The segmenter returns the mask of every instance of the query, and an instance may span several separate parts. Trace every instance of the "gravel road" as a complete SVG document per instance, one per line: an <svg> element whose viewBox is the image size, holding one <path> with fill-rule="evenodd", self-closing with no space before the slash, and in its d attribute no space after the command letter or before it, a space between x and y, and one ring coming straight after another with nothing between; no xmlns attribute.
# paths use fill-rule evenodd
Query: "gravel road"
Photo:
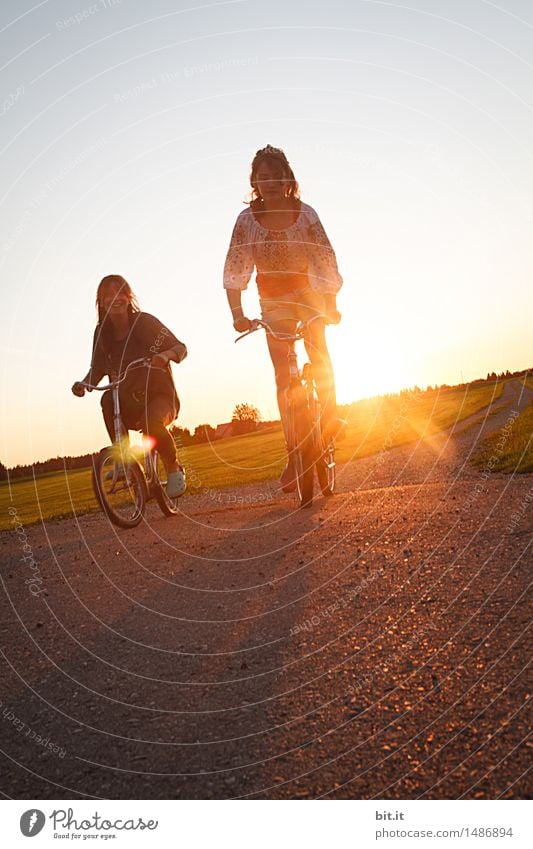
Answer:
<svg viewBox="0 0 533 849"><path fill-rule="evenodd" d="M532 402L532 393L513 381L494 405L446 432L339 468L339 494L303 512L271 482L183 499L183 515L167 520L151 505L145 524L132 531L118 531L97 514L25 528L26 538L9 531L0 535L2 559L0 726L3 740L2 793L11 798L481 798L525 798L531 751L528 664L531 653L528 600L533 520L533 475L500 475L496 458L491 469L477 471L468 460L484 434L513 422L513 414Z"/></svg>

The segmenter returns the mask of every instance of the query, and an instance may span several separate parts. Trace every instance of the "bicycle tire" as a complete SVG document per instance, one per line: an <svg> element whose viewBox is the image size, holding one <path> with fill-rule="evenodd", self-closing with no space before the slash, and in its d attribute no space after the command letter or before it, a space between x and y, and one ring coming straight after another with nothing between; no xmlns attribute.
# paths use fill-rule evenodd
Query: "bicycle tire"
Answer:
<svg viewBox="0 0 533 849"><path fill-rule="evenodd" d="M322 433L320 405L317 396L311 363L306 363L303 368L302 374L306 389L307 404L309 412L313 434L315 457L315 468L319 485L323 496L328 497L334 495L335 483L335 452L333 440L325 441Z"/></svg>
<svg viewBox="0 0 533 849"><path fill-rule="evenodd" d="M171 498L167 495L165 488L166 482L162 481L159 476L159 456L157 451L153 451L152 455L153 461L153 468L154 480L152 484L152 488L154 496L162 513L167 517L176 516L180 511L178 504L179 497Z"/></svg>
<svg viewBox="0 0 533 849"><path fill-rule="evenodd" d="M312 422L304 388L300 385L291 388L289 402L292 437L291 441L293 462L294 462L297 491L301 508L308 508L312 506L314 493L314 468L316 457Z"/></svg>
<svg viewBox="0 0 533 849"><path fill-rule="evenodd" d="M334 494L336 481L334 449L334 444L331 442L325 446L322 442L320 454L315 464L316 471L319 484L322 493L325 497L329 497Z"/></svg>
<svg viewBox="0 0 533 849"><path fill-rule="evenodd" d="M100 451L93 463L92 479L94 492L98 502L106 515L115 525L124 528L132 528L138 525L143 517L148 496L145 477L141 468L135 459L129 458L125 467L121 458L117 458L117 449L113 446L108 446ZM124 484L120 483L120 477L115 480L114 470L120 463L120 471L125 469Z"/></svg>
<svg viewBox="0 0 533 849"><path fill-rule="evenodd" d="M313 384L311 384L311 399L309 405L312 410L316 448L316 455L315 468L320 488L323 496L328 497L333 496L336 482L335 449L333 440L325 440L322 432L320 408Z"/></svg>

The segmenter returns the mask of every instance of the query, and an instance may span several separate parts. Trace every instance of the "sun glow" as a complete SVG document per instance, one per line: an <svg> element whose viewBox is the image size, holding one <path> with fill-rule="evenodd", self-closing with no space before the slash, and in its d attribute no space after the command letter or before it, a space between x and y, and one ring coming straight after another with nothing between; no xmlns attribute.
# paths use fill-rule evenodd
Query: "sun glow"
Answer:
<svg viewBox="0 0 533 849"><path fill-rule="evenodd" d="M338 399L340 403L347 403L362 398L397 392L411 384L410 376L413 372L404 350L392 344L384 345L380 339L368 329L363 328L355 334L347 332L339 333L338 338L334 338L332 333L330 347L335 373Z"/></svg>

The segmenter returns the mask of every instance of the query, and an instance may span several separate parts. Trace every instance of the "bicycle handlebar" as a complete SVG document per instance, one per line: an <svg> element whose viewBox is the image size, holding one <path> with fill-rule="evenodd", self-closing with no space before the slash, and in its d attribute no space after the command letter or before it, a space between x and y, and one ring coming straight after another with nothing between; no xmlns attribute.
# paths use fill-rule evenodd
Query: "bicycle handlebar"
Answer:
<svg viewBox="0 0 533 849"><path fill-rule="evenodd" d="M326 320L327 316L323 314L318 314L304 322L300 321L297 325L296 330L294 334L280 334L275 332L268 323L260 319L255 319L251 320L252 326L249 330L238 336L234 341L237 342L257 331L262 328L274 338L280 341L297 341L303 338L307 327L313 322L320 319Z"/></svg>
<svg viewBox="0 0 533 849"><path fill-rule="evenodd" d="M80 381L80 385L89 390L104 391L111 389L115 386L123 382L128 372L132 368L136 368L145 367L158 369L159 367L151 365L151 361L150 358L140 358L128 364L120 377L106 385L102 386L90 384L86 382Z"/></svg>

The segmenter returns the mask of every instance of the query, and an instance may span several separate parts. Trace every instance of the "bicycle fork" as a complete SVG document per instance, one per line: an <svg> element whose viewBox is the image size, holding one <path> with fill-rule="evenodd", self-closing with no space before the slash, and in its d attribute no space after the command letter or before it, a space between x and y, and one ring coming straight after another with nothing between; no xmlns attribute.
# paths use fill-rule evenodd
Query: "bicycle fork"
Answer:
<svg viewBox="0 0 533 849"><path fill-rule="evenodd" d="M115 439L115 444L119 445L123 437L122 421L120 412L119 395L119 386L114 386L112 390L113 410L114 431Z"/></svg>
<svg viewBox="0 0 533 849"><path fill-rule="evenodd" d="M130 477L128 469L128 464L130 459L129 454L126 454L126 446L125 441L127 437L124 433L124 429L120 412L119 391L119 386L115 385L112 389L113 412L114 434L114 442L115 450L118 448L120 452L120 463L124 470L126 485L129 484ZM120 466L115 462L112 481L112 490L114 490L116 485L120 482L121 478ZM128 444L128 453L129 451L129 442Z"/></svg>

